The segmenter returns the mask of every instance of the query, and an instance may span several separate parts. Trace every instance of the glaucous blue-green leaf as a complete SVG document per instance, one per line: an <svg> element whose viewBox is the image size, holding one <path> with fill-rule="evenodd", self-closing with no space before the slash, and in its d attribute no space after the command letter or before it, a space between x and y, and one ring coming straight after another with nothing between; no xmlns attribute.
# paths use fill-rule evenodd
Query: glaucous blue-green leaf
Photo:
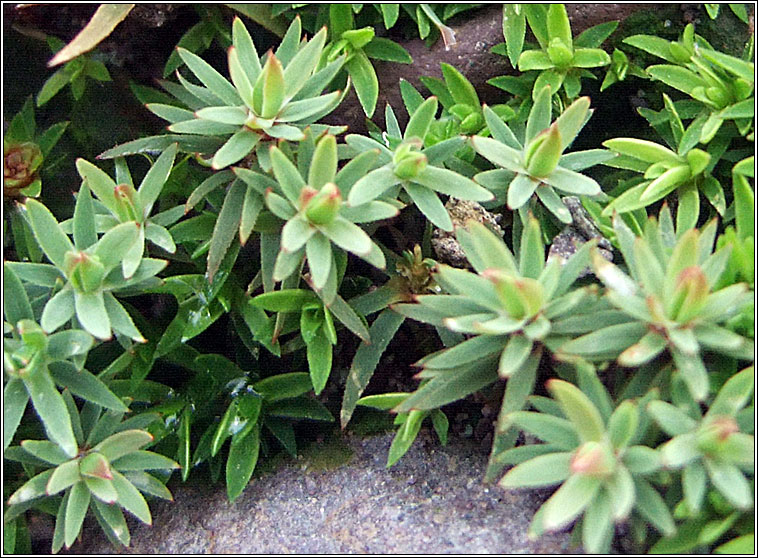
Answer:
<svg viewBox="0 0 758 558"><path fill-rule="evenodd" d="M258 77L261 71L260 59L251 36L246 27L239 17L235 17L232 28L232 40L241 67L245 72L249 83L254 84Z"/></svg>
<svg viewBox="0 0 758 558"><path fill-rule="evenodd" d="M194 114L192 111L171 105L159 103L147 103L145 106L148 110L160 118L172 123L189 120L193 118Z"/></svg>
<svg viewBox="0 0 758 558"><path fill-rule="evenodd" d="M46 368L39 366L31 370L24 376L23 381L30 396L35 410L41 419L49 438L60 446L63 451L70 457L74 457L78 449L65 402L55 386Z"/></svg>
<svg viewBox="0 0 758 558"><path fill-rule="evenodd" d="M137 223L132 221L117 225L104 234L97 243L93 246L91 251L100 261L107 271L120 264L140 236L141 226Z"/></svg>
<svg viewBox="0 0 758 558"><path fill-rule="evenodd" d="M233 85L210 65L197 55L180 47L176 51L188 67L204 85L227 104L231 106L239 105L242 101Z"/></svg>
<svg viewBox="0 0 758 558"><path fill-rule="evenodd" d="M122 511L118 505L114 504L108 504L96 498L92 500L95 516L103 530L110 534L112 538L118 541L125 546L128 546L130 542L130 535L127 524Z"/></svg>
<svg viewBox="0 0 758 558"><path fill-rule="evenodd" d="M280 122L299 122L310 118L317 114L329 111L336 106L341 94L340 90L318 96L291 102L287 104L278 115L276 119Z"/></svg>
<svg viewBox="0 0 758 558"><path fill-rule="evenodd" d="M101 291L91 293L86 293L74 292L74 304L77 318L84 329L94 336L100 339L110 339L111 335L111 325L104 301L104 293Z"/></svg>
<svg viewBox="0 0 758 558"><path fill-rule="evenodd" d="M571 422L566 419L544 413L539 413L524 411L512 411L507 416L507 424L516 426L533 434L543 441L557 446L567 451L574 451L579 444L579 440Z"/></svg>
<svg viewBox="0 0 758 558"><path fill-rule="evenodd" d="M97 242L97 236L92 198L86 181L84 181L77 195L77 199L74 211L74 217L72 225L73 230L74 244L78 250L85 250Z"/></svg>
<svg viewBox="0 0 758 558"><path fill-rule="evenodd" d="M68 389L74 394L88 401L95 403L103 407L127 413L128 408L101 380L86 370L78 370L71 364L67 362L56 362L50 364L50 373L56 383Z"/></svg>
<svg viewBox="0 0 758 558"><path fill-rule="evenodd" d="M439 353L429 355L421 360L417 365L423 365L424 368L439 369L455 368L475 361L479 358L486 357L495 353L501 353L505 344L505 339L499 336L480 335L480 336L473 337Z"/></svg>
<svg viewBox="0 0 758 558"><path fill-rule="evenodd" d="M251 152L259 142L261 138L260 134L247 129L242 129L230 137L226 142L215 154L213 158L212 165L213 169L221 169L238 162L251 153Z"/></svg>
<svg viewBox="0 0 758 558"><path fill-rule="evenodd" d="M35 237L40 246L53 264L60 269L64 269L64 257L67 252L73 250L73 245L61 228L54 216L43 204L33 199L27 199L25 206L31 227Z"/></svg>
<svg viewBox="0 0 758 558"><path fill-rule="evenodd" d="M368 235L358 226L343 218L338 216L335 220L330 223L320 226L320 230L333 242L345 250L363 256L369 253L373 243Z"/></svg>
<svg viewBox="0 0 758 558"><path fill-rule="evenodd" d="M305 185L305 182L295 166L280 149L273 146L270 150L272 168L277 181L286 197L292 204L296 204L302 189Z"/></svg>
<svg viewBox="0 0 758 558"><path fill-rule="evenodd" d="M487 269L498 269L510 273L516 273L517 268L513 255L502 240L483 224L472 220L468 222L467 227L458 229L456 233L458 240L476 271L480 273Z"/></svg>
<svg viewBox="0 0 758 558"><path fill-rule="evenodd" d="M153 441L153 436L146 431L133 429L131 430L126 430L115 433L93 447L93 451L99 452L109 461L113 461L124 455L140 449L145 445Z"/></svg>
<svg viewBox="0 0 758 558"><path fill-rule="evenodd" d="M8 500L8 504L12 506L32 500L46 494L46 486L55 469L48 469L34 476L13 493Z"/></svg>
<svg viewBox="0 0 758 558"><path fill-rule="evenodd" d="M517 372L526 361L532 351L533 346L533 342L525 336L521 335L512 335L505 344L499 360L498 372L501 378L510 378Z"/></svg>
<svg viewBox="0 0 758 558"><path fill-rule="evenodd" d="M11 266L4 263L3 284L3 300L4 314L7 321L14 326L20 321L24 319L34 320L34 315L28 297L21 281Z"/></svg>
<svg viewBox="0 0 758 558"><path fill-rule="evenodd" d="M337 147L335 135L325 135L317 144L312 158L308 176L308 185L315 189L319 189L326 184L335 182L337 167Z"/></svg>
<svg viewBox="0 0 758 558"><path fill-rule="evenodd" d="M321 234L316 234L307 239L306 245L306 254L314 285L317 290L322 289L326 283L331 268L332 258L332 249L328 238Z"/></svg>
<svg viewBox="0 0 758 558"><path fill-rule="evenodd" d="M358 51L346 62L346 67L349 72L359 100L366 116L371 118L375 109L379 91L379 83L373 66L364 52Z"/></svg>
<svg viewBox="0 0 758 558"><path fill-rule="evenodd" d="M291 98L301 89L313 72L317 65L326 40L327 32L326 28L321 28L308 43L300 47L298 51L291 60L287 62L283 61L285 67L283 75L286 89L285 90L286 97Z"/></svg>
<svg viewBox="0 0 758 558"><path fill-rule="evenodd" d="M65 513L65 538L64 536L65 546L68 548L73 544L80 533L84 518L89 507L91 498L91 494L84 482L78 482L72 487L66 504Z"/></svg>
<svg viewBox="0 0 758 558"><path fill-rule="evenodd" d="M611 497L606 489L601 489L596 495L595 499L588 505L582 520L582 543L589 552L596 553L603 553L608 552L614 532L614 526L613 517L611 513Z"/></svg>
<svg viewBox="0 0 758 558"><path fill-rule="evenodd" d="M378 200L374 200L355 207L347 207L343 206L340 215L347 220L354 223L365 223L387 219L397 216L400 209L393 204Z"/></svg>
<svg viewBox="0 0 758 558"><path fill-rule="evenodd" d="M29 395L21 379L15 378L10 378L6 384L4 390L3 401L4 399L3 412L4 450L8 449L19 424L23 416L29 399Z"/></svg>
<svg viewBox="0 0 758 558"><path fill-rule="evenodd" d="M300 250L296 252L287 252L283 250L280 250L276 258L273 271L273 277L274 281L280 281L288 277L298 269L303 259L304 250Z"/></svg>
<svg viewBox="0 0 758 558"><path fill-rule="evenodd" d="M542 178L543 181L560 190L571 194L593 196L601 193L600 185L594 179L573 171L560 167L555 168L548 176Z"/></svg>
<svg viewBox="0 0 758 558"><path fill-rule="evenodd" d="M160 454L143 450L137 450L121 457L115 460L111 463L112 468L122 472L140 471L149 470L172 470L180 467L175 461Z"/></svg>
<svg viewBox="0 0 758 558"><path fill-rule="evenodd" d="M453 231L453 226L452 221L446 209L435 192L426 187L417 185L414 183L406 183L404 186L405 190L418 208L435 226L446 231Z"/></svg>
<svg viewBox="0 0 758 558"><path fill-rule="evenodd" d="M258 76L256 74L256 79L250 80L248 72L242 65L236 46L232 46L227 50L227 55L229 71L232 82L242 100L250 110L254 110L255 105L253 92L254 90L253 86ZM256 72L251 68L250 73Z"/></svg>
<svg viewBox="0 0 758 558"><path fill-rule="evenodd" d="M753 378L753 366L744 369L731 377L722 387L707 412L705 417L723 415L733 416L746 405L749 400L751 391L754 389Z"/></svg>
<svg viewBox="0 0 758 558"><path fill-rule="evenodd" d="M300 90L292 99L293 103L313 98L319 95L329 83L331 83L335 76L342 68L346 59L346 55L341 55L336 59L317 71L311 76L307 80ZM337 99L341 99L344 92L338 91L328 94L333 96ZM336 100L334 102L336 107L337 102ZM323 109L328 111L329 109Z"/></svg>
<svg viewBox="0 0 758 558"><path fill-rule="evenodd" d="M570 473L569 467L572 455L570 452L556 452L538 456L517 465L506 474L499 483L501 487L506 488L550 486L560 483L567 479Z"/></svg>
<svg viewBox="0 0 758 558"><path fill-rule="evenodd" d="M152 519L148 505L143 496L131 482L119 472L114 470L112 473L113 477L112 482L118 496L117 500L118 504L134 515L144 523L151 525Z"/></svg>
<svg viewBox="0 0 758 558"><path fill-rule="evenodd" d="M421 104L411 116L402 138L405 140L415 137L423 140L429 127L435 116L438 106L437 97L430 97Z"/></svg>
<svg viewBox="0 0 758 558"><path fill-rule="evenodd" d="M417 390L395 409L398 412L406 412L414 409L421 410L430 410L459 399L490 384L497 379L496 366L491 356L455 369L447 369L442 371Z"/></svg>
<svg viewBox="0 0 758 558"><path fill-rule="evenodd" d="M444 194L452 196L459 199L478 201L489 201L495 198L493 194L488 190L478 185L470 179L450 170L438 167L429 166L412 180L417 183Z"/></svg>
<svg viewBox="0 0 758 558"><path fill-rule="evenodd" d="M636 476L634 480L635 484L636 500L635 508L640 514L644 518L653 526L664 535L669 536L673 534L676 530L676 526L666 503L656 489L646 480Z"/></svg>
<svg viewBox="0 0 758 558"><path fill-rule="evenodd" d="M233 134L239 130L239 126L225 123L214 122L210 120L194 119L193 120L183 121L171 124L168 128L169 131L179 134L217 135Z"/></svg>
<svg viewBox="0 0 758 558"><path fill-rule="evenodd" d="M595 477L580 475L573 475L567 479L565 483L558 490L544 505L545 509L542 521L543 527L549 530L554 530L569 523L584 511L595 497L601 485L601 480Z"/></svg>
<svg viewBox="0 0 758 558"><path fill-rule="evenodd" d="M72 318L75 313L75 302L74 291L70 288L65 288L53 296L44 307L40 324L46 332L52 332Z"/></svg>
<svg viewBox="0 0 758 558"><path fill-rule="evenodd" d="M356 182L350 190L347 201L350 206L359 206L377 198L392 187L400 183L401 179L396 176L392 167L388 165L374 170L370 172Z"/></svg>
<svg viewBox="0 0 758 558"><path fill-rule="evenodd" d="M55 465L60 465L70 460L70 457L56 444L48 440L25 440L20 444L24 451L48 463ZM76 478L78 478L78 464L76 468L77 473Z"/></svg>

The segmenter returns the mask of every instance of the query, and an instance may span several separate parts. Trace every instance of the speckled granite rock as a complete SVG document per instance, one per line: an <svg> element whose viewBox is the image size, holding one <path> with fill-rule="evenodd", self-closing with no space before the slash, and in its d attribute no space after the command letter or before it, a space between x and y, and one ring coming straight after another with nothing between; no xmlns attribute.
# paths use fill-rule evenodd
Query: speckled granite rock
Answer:
<svg viewBox="0 0 758 558"><path fill-rule="evenodd" d="M384 468L392 434L364 438L347 435L344 441L354 453L347 463L328 471L311 471L307 459L293 460L254 480L234 504L228 504L223 486L193 484L172 486L175 503L153 503L154 526L150 527L131 520L132 542L130 549L113 548L94 523L85 525L83 543L71 547L71 553L104 554L117 552L139 554L234 553L243 554L298 553L302 554L343 553L393 554L397 553L458 554L567 553L568 533L555 534L530 542L525 535L532 515L550 491L509 492L482 482L487 457L477 443L466 439L451 439L446 447L441 447L434 436L423 429L410 451L391 469Z"/></svg>

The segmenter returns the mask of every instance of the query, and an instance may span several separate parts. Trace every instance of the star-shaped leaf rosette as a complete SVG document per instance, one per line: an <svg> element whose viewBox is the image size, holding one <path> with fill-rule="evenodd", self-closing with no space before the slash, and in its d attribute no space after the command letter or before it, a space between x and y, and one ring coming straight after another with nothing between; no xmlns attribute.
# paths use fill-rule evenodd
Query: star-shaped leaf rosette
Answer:
<svg viewBox="0 0 758 558"><path fill-rule="evenodd" d="M535 514L527 532L530 537L565 529L574 523L572 537L580 541L587 552L601 554L609 551L616 524L641 520L665 535L672 535L676 529L674 521L662 497L648 479L661 469L661 458L655 450L640 443L645 424L641 402L627 399L614 408L611 397L599 380L594 369L586 363L577 363L576 372L581 387L553 377L545 384L553 399L530 397L530 404L541 411L515 411L506 416L507 421L542 441L506 450L501 457L504 463L515 464L499 482L500 486L507 489L560 486Z"/></svg>
<svg viewBox="0 0 758 558"><path fill-rule="evenodd" d="M98 405L85 406L80 412L71 394L67 390L61 398L66 400L65 407L73 417L76 429L69 428L74 451L69 452L56 441L28 439L6 450L4 458L23 463L35 462L34 470L43 470L32 477L10 496L4 517L7 521L22 514L43 497L61 495L57 501L49 501L56 519L52 542L52 552L56 553L64 546L69 549L80 536L85 517L90 513L94 514L107 537L113 542L128 546L130 542L130 532L122 510L126 511L147 525L152 525L152 517L145 495L171 501L173 496L158 477L180 467L175 461L158 453L141 449L154 441L153 435L143 429L129 428L129 419L122 421L124 410L103 412ZM137 416L145 424L145 416Z"/></svg>
<svg viewBox="0 0 758 558"><path fill-rule="evenodd" d="M475 201L489 201L495 198L493 194L470 179L442 166L443 162L462 146L462 138L456 137L423 149L423 141L434 119L438 106L437 97L429 97L412 114L399 144L388 146L365 136L348 135L345 142L359 152L369 149L379 149L379 167L373 170L356 182L347 198L348 204L353 208L378 199L395 199L403 192L434 225L443 230L453 231L453 223L438 194L448 195L459 199Z"/></svg>
<svg viewBox="0 0 758 558"><path fill-rule="evenodd" d="M130 171L124 159L116 160L116 181L98 167L81 158L76 161L77 170L89 189L84 195L88 197L91 191L97 199L89 202L95 212L95 221L97 232L103 232L116 225L132 222L137 224L137 240L121 261L124 277L131 277L139 266L145 251L146 240L170 253L175 253L176 246L172 237L166 227L171 225L184 215L184 206L177 206L152 216L150 215L171 172L177 151L177 144L172 144L157 159L136 190ZM61 223L66 232L73 231L74 219Z"/></svg>
<svg viewBox="0 0 758 558"><path fill-rule="evenodd" d="M344 64L344 55L319 67L327 35L326 27L322 29L309 41L301 40L301 26L299 17L294 19L277 50L259 58L252 38L240 19L236 18L233 25L232 44L228 51L228 65L231 82L201 58L188 50L179 48L177 53L203 86L193 84L177 72L181 86L163 81L163 86L189 109L163 104L148 103L147 108L160 117L171 122L168 130L176 134L228 137L225 142L215 153L210 164L215 169L221 169L241 160L255 150L261 168L268 169L268 148L270 140L281 139L300 142L304 137L303 128L329 113L339 104L347 90L321 94Z"/></svg>
<svg viewBox="0 0 758 558"><path fill-rule="evenodd" d="M416 295L414 304L405 303L392 305L393 310L407 317L468 336L467 340L423 358L415 364L423 368L416 377L423 380L421 386L394 408L394 412L428 411L462 398L500 379L507 380L488 471L488 478L499 468L498 455L515 444L517 431L502 423L508 413L520 410L535 386L539 363L545 349L555 350L566 338L554 332L554 325L596 297L592 288L569 289L588 262L591 243L587 243L562 267L556 259L546 263L541 229L537 219L531 215L523 231L518 256L514 255L497 235L484 225L471 220L467 226L456 228L456 237L476 273L442 264L435 268L432 279L448 294Z"/></svg>
<svg viewBox="0 0 758 558"><path fill-rule="evenodd" d="M556 92L562 87L569 99L575 98L581 90L581 77L586 77L589 73L587 69L605 66L611 62L609 55L599 47L602 40L610 33L608 24L597 29L594 34L581 35L574 41L566 8L564 4L550 4L548 9L542 5L531 6L526 9L514 8L514 23L520 19L522 35L525 16L540 46L539 50L529 50L522 52L518 60L518 69L522 72L533 70L541 71L532 90L536 96L546 83ZM508 23L504 23L504 30L507 34Z"/></svg>
<svg viewBox="0 0 758 558"><path fill-rule="evenodd" d="M338 158L336 138L326 134L316 145L309 164L300 164L302 172L279 147L271 147L270 158L278 189L268 188L265 193L265 203L270 212L285 222L280 232L280 248L273 269L273 281L282 281L300 270L305 256L310 270L310 281L314 289L320 293L325 303L329 304L335 297L338 284L338 276L334 250L340 248L356 255L378 268L384 268L386 264L384 254L364 230L356 224L394 217L398 212L398 204L377 200L370 200L353 208L343 201L343 196L348 195L358 178L371 169L378 154L373 150L359 155L337 172ZM254 172L236 169L244 175Z"/></svg>
<svg viewBox="0 0 758 558"><path fill-rule="evenodd" d="M621 366L638 367L667 352L670 356L677 376L681 376L695 401L701 402L709 395L710 379L703 353L707 351L749 361L754 355L754 341L738 334L725 327L729 319L739 314L754 300L755 294L746 283L736 283L722 288L718 287L719 279L724 272L730 255L730 246L713 251L717 225L714 219L701 230L693 229L679 230L677 236L668 207L664 205L657 223L654 217L647 220L642 237L637 237L617 215L613 222L621 252L628 268L628 273L595 253L593 259L594 272L607 287L605 299L623 314L620 323L596 329L563 345L561 351L594 360L608 360L616 358ZM592 323L593 316L589 313L586 318Z"/></svg>
<svg viewBox="0 0 758 558"><path fill-rule="evenodd" d="M551 124L551 100L550 87L546 86L538 94L526 124L525 135L520 141L508 126L487 106L483 110L492 138L476 136L471 138L471 144L478 153L501 169L480 172L474 177L475 181L493 190L500 189L507 183L507 204L509 209L518 210L524 223L530 204L535 204L534 194L550 212L566 225L572 222L571 214L555 190L571 195L595 196L601 194L601 188L595 180L577 172L612 158L612 153L597 149L564 154L565 149L570 145L589 118L590 98L583 97L575 101Z"/></svg>

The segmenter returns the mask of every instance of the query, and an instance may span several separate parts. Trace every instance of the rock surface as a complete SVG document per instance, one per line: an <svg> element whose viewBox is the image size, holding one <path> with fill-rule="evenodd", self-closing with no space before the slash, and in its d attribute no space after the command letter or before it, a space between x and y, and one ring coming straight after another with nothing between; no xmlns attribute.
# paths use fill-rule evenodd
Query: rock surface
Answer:
<svg viewBox="0 0 758 558"><path fill-rule="evenodd" d="M380 128L384 128L384 108L387 103L393 107L402 127L408 121L400 93L399 80L404 79L410 82L422 92L427 91L420 81L420 76L442 77L440 63L444 62L453 65L471 82L483 103L491 104L503 102L504 92L486 83L491 77L516 73L506 58L490 52L490 48L503 41L502 4L490 4L477 11L466 12L448 22L455 34L456 44L447 50L443 41L439 40L429 48L423 39L412 39L400 42L410 53L414 62L410 65L375 61L374 65L379 82L379 94L376 111L372 119ZM660 4L613 3L609 4L567 4L567 11L574 36L593 26L608 21L622 21L635 11L660 9ZM329 123L350 124L349 133L366 133L365 117L353 89L336 112L321 121Z"/></svg>
<svg viewBox="0 0 758 558"><path fill-rule="evenodd" d="M70 549L71 553L102 554L114 553L155 554L235 553L240 554L298 553L303 554L348 553L394 554L398 553L461 554L565 553L569 551L568 533L555 534L530 542L525 535L533 514L550 492L540 491L507 491L482 483L487 457L476 441L452 437L444 448L434 435L424 430L409 451L391 470L384 467L393 434L362 438L346 434L343 443L354 452L347 463L329 470L314 470L305 458L293 460L254 480L235 503L228 503L223 485L193 484L171 486L176 502L152 503L154 527L130 521L132 540L130 548L113 548L94 522L85 526L83 541Z"/></svg>

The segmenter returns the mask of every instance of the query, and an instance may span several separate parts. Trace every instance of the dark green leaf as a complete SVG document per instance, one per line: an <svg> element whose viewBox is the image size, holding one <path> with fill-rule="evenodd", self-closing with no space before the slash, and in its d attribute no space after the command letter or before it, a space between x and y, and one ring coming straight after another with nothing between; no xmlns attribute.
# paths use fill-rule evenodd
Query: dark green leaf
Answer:
<svg viewBox="0 0 758 558"><path fill-rule="evenodd" d="M304 305L318 301L318 297L310 290L296 289L283 289L259 295L250 300L250 304L272 312L297 312L301 310Z"/></svg>
<svg viewBox="0 0 758 558"><path fill-rule="evenodd" d="M316 400L304 397L298 397L290 399L282 399L269 406L267 410L268 414L280 417L289 418L317 420L332 422L334 418L325 406Z"/></svg>
<svg viewBox="0 0 758 558"><path fill-rule="evenodd" d="M258 393L264 397L266 401L271 402L297 397L312 390L312 385L308 373L302 372L293 372L269 377L259 381L253 384L253 389Z"/></svg>
<svg viewBox="0 0 758 558"><path fill-rule="evenodd" d="M414 410L409 412L393 439L388 455L387 463L387 467L394 465L408 450L417 436L422 423L428 412Z"/></svg>
<svg viewBox="0 0 758 558"><path fill-rule="evenodd" d="M218 270L236 234L240 224L243 202L246 190L246 184L240 180L235 180L226 196L220 213L215 225L208 254L207 273L209 281L213 281L214 276Z"/></svg>
<svg viewBox="0 0 758 558"><path fill-rule="evenodd" d="M390 309L385 309L379 315L368 330L373 343L362 342L355 354L346 383L340 416L343 430L349 421L355 408L356 403L362 394L375 370L381 356L405 318Z"/></svg>
<svg viewBox="0 0 758 558"><path fill-rule="evenodd" d="M307 357L311 379L314 389L315 394L319 395L325 386L332 368L332 343L327 339L323 333L319 333L311 341L307 343Z"/></svg>

